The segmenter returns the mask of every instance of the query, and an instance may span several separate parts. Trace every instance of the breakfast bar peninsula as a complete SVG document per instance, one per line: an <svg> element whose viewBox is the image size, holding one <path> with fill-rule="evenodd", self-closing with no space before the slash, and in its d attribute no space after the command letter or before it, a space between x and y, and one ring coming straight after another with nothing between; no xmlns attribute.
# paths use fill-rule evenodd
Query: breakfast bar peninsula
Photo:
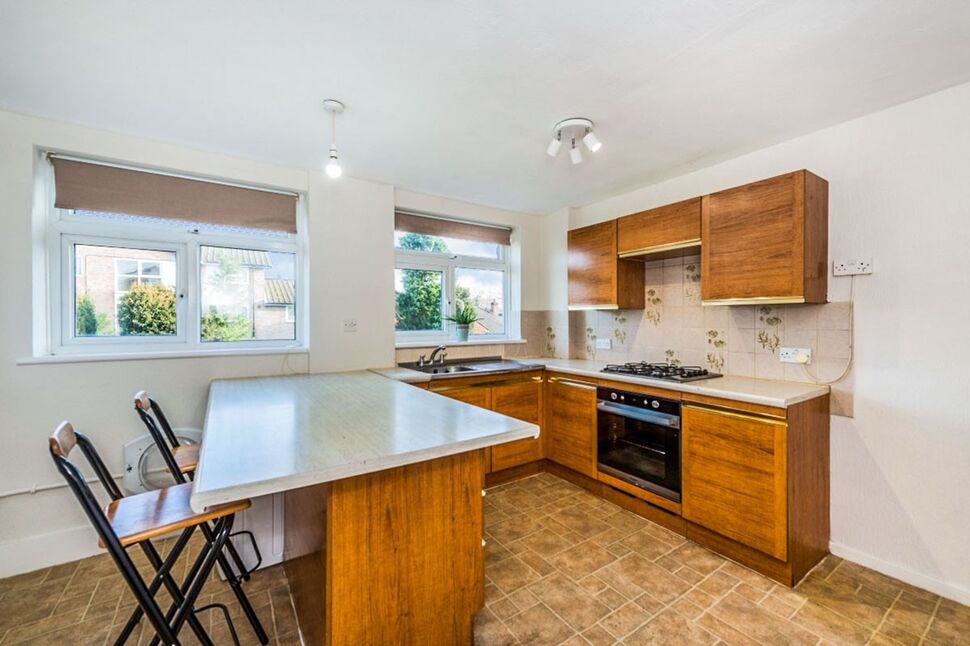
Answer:
<svg viewBox="0 0 970 646"><path fill-rule="evenodd" d="M305 644L471 644L473 615L484 603L483 492L485 447L539 435L538 426L441 396L370 372L352 372L213 381L210 390L202 446L191 502L193 509L285 491L285 566Z"/></svg>

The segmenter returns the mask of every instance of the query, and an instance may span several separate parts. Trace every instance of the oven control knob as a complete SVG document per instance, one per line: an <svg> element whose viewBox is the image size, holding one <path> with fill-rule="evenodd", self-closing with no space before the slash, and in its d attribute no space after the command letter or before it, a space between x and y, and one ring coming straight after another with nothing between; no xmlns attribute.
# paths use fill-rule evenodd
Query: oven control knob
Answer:
<svg viewBox="0 0 970 646"><path fill-rule="evenodd" d="M617 397L617 393L613 392L615 393L611 393L610 396L612 400L616 400L618 396Z"/></svg>
<svg viewBox="0 0 970 646"><path fill-rule="evenodd" d="M652 408L657 409L661 406L660 405L659 401L655 400L651 403Z"/></svg>

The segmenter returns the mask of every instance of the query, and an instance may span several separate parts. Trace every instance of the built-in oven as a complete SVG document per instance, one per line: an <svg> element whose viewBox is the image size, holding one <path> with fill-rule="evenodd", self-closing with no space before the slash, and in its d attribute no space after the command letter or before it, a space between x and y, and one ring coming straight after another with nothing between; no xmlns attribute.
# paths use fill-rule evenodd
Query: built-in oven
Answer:
<svg viewBox="0 0 970 646"><path fill-rule="evenodd" d="M676 502L681 501L681 414L679 401L632 392L599 387L597 391L598 471Z"/></svg>

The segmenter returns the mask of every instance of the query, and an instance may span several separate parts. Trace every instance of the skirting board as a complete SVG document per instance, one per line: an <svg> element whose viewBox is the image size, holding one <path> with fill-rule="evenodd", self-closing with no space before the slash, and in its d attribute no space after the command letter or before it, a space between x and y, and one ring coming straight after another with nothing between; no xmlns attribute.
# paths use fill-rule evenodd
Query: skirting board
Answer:
<svg viewBox="0 0 970 646"><path fill-rule="evenodd" d="M900 565L888 562L865 552L831 541L830 542L830 552L835 555L889 576L955 601L965 605L970 605L970 590L957 584L946 582L912 570Z"/></svg>
<svg viewBox="0 0 970 646"><path fill-rule="evenodd" d="M89 524L45 534L31 536L0 543L0 579L96 555L105 552L98 547L97 535Z"/></svg>
<svg viewBox="0 0 970 646"><path fill-rule="evenodd" d="M0 579L88 557L107 553L98 547L97 535L89 524L0 543ZM261 569L283 562L283 494L253 499L253 506L237 518L234 531L246 529L255 533L263 559ZM247 565L255 561L248 539L241 536L232 538Z"/></svg>

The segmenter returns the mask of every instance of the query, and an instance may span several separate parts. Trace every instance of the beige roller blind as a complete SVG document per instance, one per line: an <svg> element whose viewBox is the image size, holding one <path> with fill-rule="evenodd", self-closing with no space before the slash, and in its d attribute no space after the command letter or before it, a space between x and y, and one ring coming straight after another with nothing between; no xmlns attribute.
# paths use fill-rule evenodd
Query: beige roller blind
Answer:
<svg viewBox="0 0 970 646"><path fill-rule="evenodd" d="M55 206L59 208L91 210L288 232L296 233L296 196L205 181L72 160L51 156L55 172Z"/></svg>
<svg viewBox="0 0 970 646"><path fill-rule="evenodd" d="M395 212L395 230L398 231L460 239L495 243L503 245L510 245L511 229L476 224L446 219L399 212Z"/></svg>

